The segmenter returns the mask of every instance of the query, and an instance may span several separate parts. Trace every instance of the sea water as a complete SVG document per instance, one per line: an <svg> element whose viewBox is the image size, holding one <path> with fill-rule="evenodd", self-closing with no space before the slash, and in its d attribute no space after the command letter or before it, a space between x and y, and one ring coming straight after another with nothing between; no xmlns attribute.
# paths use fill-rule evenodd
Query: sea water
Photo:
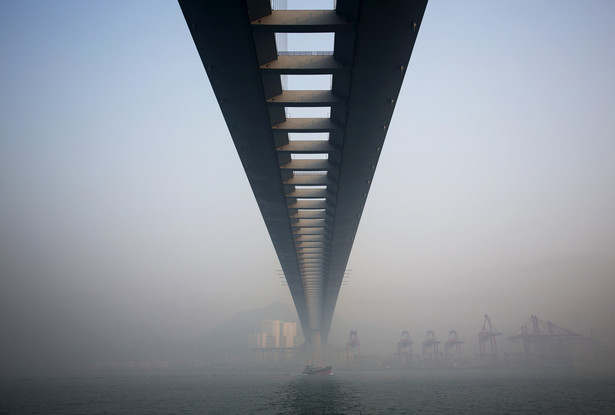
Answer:
<svg viewBox="0 0 615 415"><path fill-rule="evenodd" d="M213 373L147 376L143 375L5 379L0 382L0 413L5 414L615 414L615 375L571 372L459 371L358 371L354 372L338 372L328 376L309 376L292 373Z"/></svg>

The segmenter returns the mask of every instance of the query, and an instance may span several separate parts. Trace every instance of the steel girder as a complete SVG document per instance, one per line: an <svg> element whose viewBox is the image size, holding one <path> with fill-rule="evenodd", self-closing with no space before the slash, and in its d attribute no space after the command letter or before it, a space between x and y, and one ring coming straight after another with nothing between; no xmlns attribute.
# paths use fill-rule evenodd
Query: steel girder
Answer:
<svg viewBox="0 0 615 415"><path fill-rule="evenodd" d="M304 333L317 332L326 341L345 270L379 157L428 0L338 0L336 10L272 11L269 0L236 0L214 1L180 0L181 7L264 219L294 301ZM335 34L333 54L284 54L277 50L274 33L292 33L331 32ZM282 90L281 75L323 75L331 75L331 90ZM287 118L285 109L289 107L324 107L330 107L329 117L320 118ZM328 140L310 137L315 133L328 133Z"/></svg>

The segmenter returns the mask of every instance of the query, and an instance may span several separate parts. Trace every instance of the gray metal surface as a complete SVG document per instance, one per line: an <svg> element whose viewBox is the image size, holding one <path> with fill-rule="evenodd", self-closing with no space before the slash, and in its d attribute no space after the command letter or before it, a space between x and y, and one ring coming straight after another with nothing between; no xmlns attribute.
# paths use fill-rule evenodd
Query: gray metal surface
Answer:
<svg viewBox="0 0 615 415"><path fill-rule="evenodd" d="M318 333L326 341L347 262L383 144L427 2L406 0L382 1L338 0L336 11L272 11L269 0L248 0L206 1L180 0L180 4L259 206L285 275L305 334ZM336 32L333 55L300 55L278 54L275 42L275 32ZM331 90L283 91L280 75L332 74ZM326 118L286 118L285 107L315 107L330 106L330 116ZM329 133L328 141L309 137L313 133ZM296 141L289 134L302 133L307 139Z"/></svg>

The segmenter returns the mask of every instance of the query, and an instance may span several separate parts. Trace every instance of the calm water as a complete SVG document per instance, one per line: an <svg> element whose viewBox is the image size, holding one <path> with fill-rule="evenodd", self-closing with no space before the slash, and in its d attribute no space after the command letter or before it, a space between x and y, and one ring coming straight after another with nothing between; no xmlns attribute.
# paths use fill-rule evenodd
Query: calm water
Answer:
<svg viewBox="0 0 615 415"><path fill-rule="evenodd" d="M210 374L167 376L144 376L61 378L6 380L0 382L0 413L5 414L373 414L544 414L615 414L615 376L572 373L484 372L457 371L425 372L382 372L349 372L319 377L288 374Z"/></svg>

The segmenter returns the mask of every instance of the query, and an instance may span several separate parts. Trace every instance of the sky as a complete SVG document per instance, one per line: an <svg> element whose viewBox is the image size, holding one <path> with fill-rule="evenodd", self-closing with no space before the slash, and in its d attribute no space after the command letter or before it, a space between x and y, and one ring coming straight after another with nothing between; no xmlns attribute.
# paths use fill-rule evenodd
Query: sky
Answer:
<svg viewBox="0 0 615 415"><path fill-rule="evenodd" d="M18 365L93 348L110 348L151 336L187 339L199 336L239 311L280 301L292 305L290 294L278 279L279 263L178 3L169 1L83 2L61 0L56 2L0 1L0 331L1 366ZM510 336L533 314L584 335L613 341L615 308L615 106L615 3L608 1L431 1L428 5L380 159L349 262L351 277L340 293L336 314L360 327L380 327L387 337L380 342L395 345L403 329L419 341L429 329L444 339L451 328L467 339L475 339L487 312L498 329Z"/></svg>

